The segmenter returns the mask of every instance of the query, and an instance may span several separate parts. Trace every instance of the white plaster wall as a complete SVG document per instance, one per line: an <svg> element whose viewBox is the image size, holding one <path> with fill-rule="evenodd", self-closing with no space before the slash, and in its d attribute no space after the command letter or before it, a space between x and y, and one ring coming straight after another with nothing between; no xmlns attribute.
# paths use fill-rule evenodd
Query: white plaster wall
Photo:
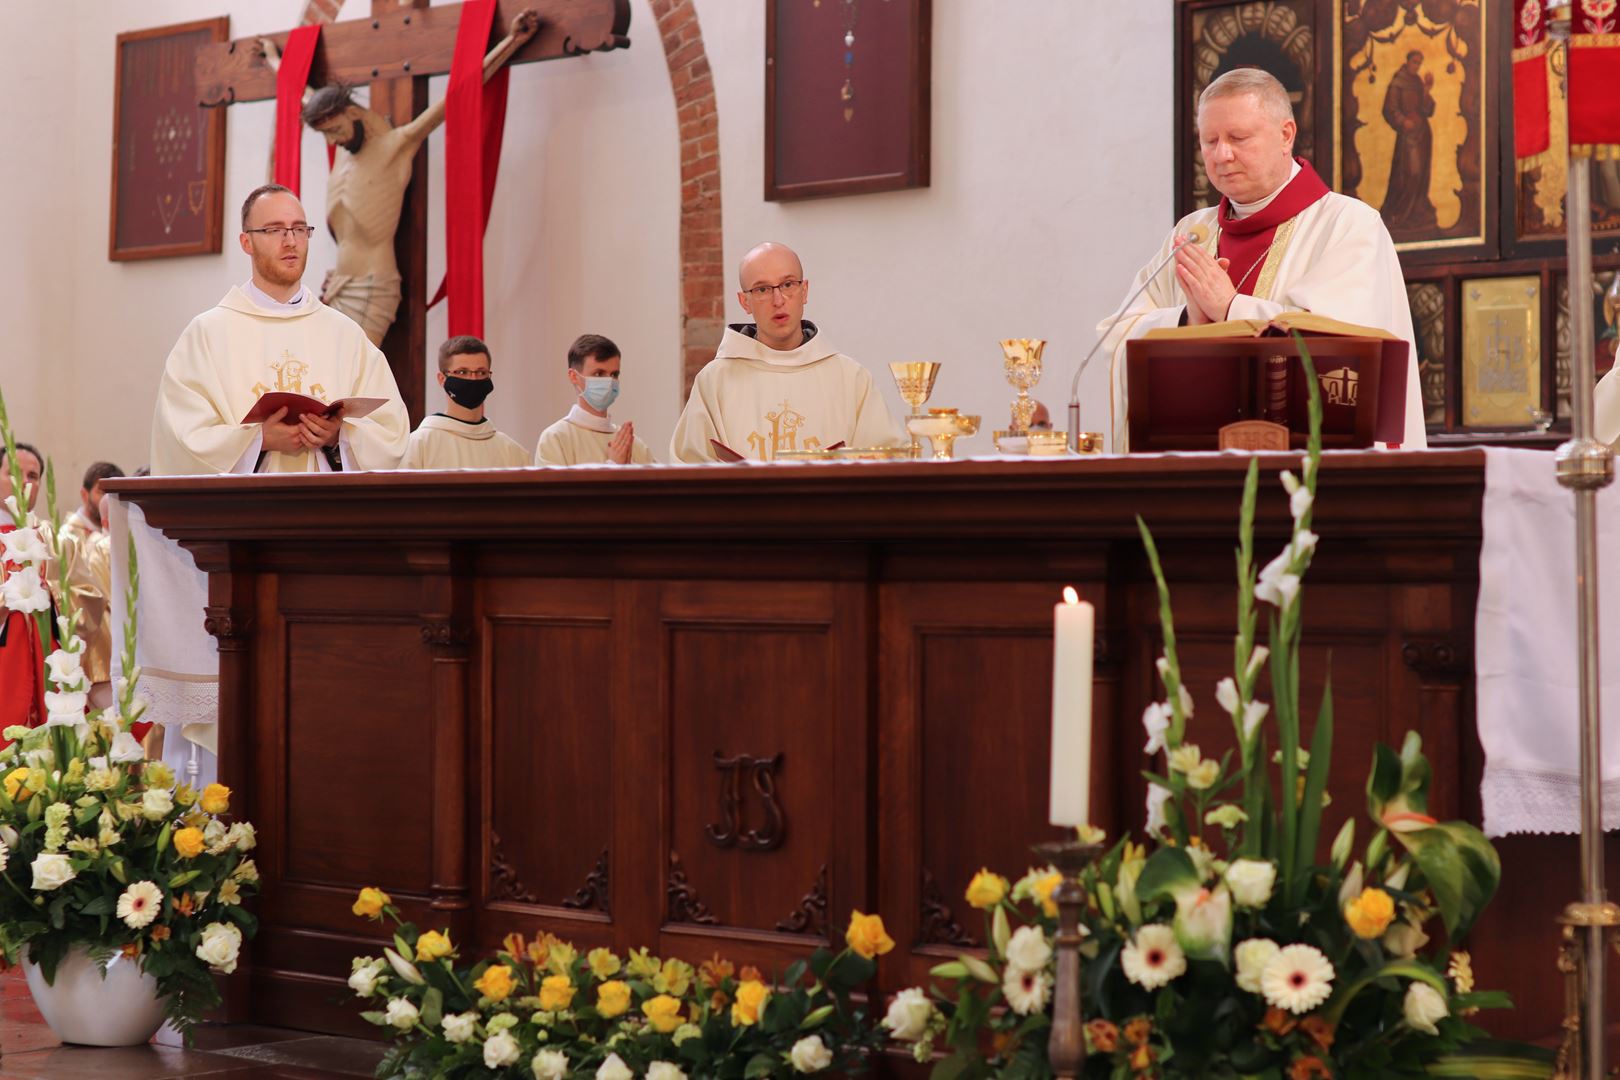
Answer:
<svg viewBox="0 0 1620 1080"><path fill-rule="evenodd" d="M873 368L896 413L903 411L883 365L904 358L945 362L934 401L984 413L986 429L1002 426L1012 393L1001 377L998 338L1048 337L1048 375L1037 393L1060 418L1070 372L1093 341L1093 326L1123 298L1124 285L1171 221L1170 3L1102 5L1089 0L938 0L934 7L933 186L925 190L785 204L763 202L763 5L755 0L697 0L719 102L727 261L765 237L797 246L816 285L809 312L844 349ZM0 175L0 204L12 208L12 259L0 260L0 285L11 313L0 378L26 435L46 444L64 478L102 457L130 468L145 461L156 381L169 348L188 320L248 274L233 222L241 196L265 177L274 108L270 101L229 108L224 254L117 265L106 260L114 38L119 31L229 13L233 37L287 27L298 17L298 0L144 0L140 5L78 0L13 0L0 6L0 34L33 43L0 68L0 138L8 150ZM624 348L627 374L617 416L635 419L641 436L662 455L680 407L678 137L663 53L647 0L634 0L630 50L514 70L502 170L486 247L486 334L495 353L498 388L489 406L496 423L527 444L568 406L562 356L576 333L605 332ZM442 133L431 141L431 283L442 274ZM324 226L324 149L306 132L304 192L312 223ZM1085 378L1088 428L1106 413L1105 357ZM333 259L323 228L311 253L309 279L317 283ZM429 341L445 336L444 307L429 314ZM989 450L987 434L969 448Z"/></svg>

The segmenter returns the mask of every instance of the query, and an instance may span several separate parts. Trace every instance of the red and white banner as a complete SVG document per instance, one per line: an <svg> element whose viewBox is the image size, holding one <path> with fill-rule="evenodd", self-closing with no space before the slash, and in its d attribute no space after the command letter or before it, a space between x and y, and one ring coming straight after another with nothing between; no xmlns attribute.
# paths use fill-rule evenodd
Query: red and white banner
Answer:
<svg viewBox="0 0 1620 1080"><path fill-rule="evenodd" d="M1571 34L1568 65L1568 105L1570 151L1600 157L1620 157L1620 27L1620 0L1571 0ZM1560 89L1549 61L1549 47L1544 0L1514 0L1513 92L1514 96L1515 152L1523 167L1530 167L1551 147L1551 104Z"/></svg>

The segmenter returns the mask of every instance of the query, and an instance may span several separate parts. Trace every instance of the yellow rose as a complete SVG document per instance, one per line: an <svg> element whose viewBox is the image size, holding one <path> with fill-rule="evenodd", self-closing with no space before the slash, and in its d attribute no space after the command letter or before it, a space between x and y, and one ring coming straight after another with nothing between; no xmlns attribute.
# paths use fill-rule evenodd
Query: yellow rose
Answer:
<svg viewBox="0 0 1620 1080"><path fill-rule="evenodd" d="M971 906L982 910L992 908L1002 900L1009 887L1006 879L985 869L981 869L972 879L966 891L965 897Z"/></svg>
<svg viewBox="0 0 1620 1080"><path fill-rule="evenodd" d="M172 838L176 851L183 857L188 859L194 858L203 852L206 845L203 830L195 828L184 828L173 834Z"/></svg>
<svg viewBox="0 0 1620 1080"><path fill-rule="evenodd" d="M571 1005L576 989L567 975L551 975L542 980L540 996L540 1006L542 1010L555 1012L566 1009Z"/></svg>
<svg viewBox="0 0 1620 1080"><path fill-rule="evenodd" d="M852 913L851 921L846 932L846 941L849 947L867 959L890 952L895 946L895 942L887 935L880 915L865 915L857 910Z"/></svg>
<svg viewBox="0 0 1620 1080"><path fill-rule="evenodd" d="M228 786L217 783L212 783L206 786L202 793L200 801L201 808L207 813L215 815L226 813L229 808L229 798L231 794L231 790Z"/></svg>
<svg viewBox="0 0 1620 1080"><path fill-rule="evenodd" d="M736 1002L732 1005L731 1018L734 1026L749 1026L758 1022L769 993L767 987L759 980L749 980L740 984L737 990Z"/></svg>
<svg viewBox="0 0 1620 1080"><path fill-rule="evenodd" d="M360 892L357 899L352 907L352 912L357 916L372 918L377 918L382 914L384 907L391 903L391 898L382 890L372 887L365 887Z"/></svg>
<svg viewBox="0 0 1620 1080"><path fill-rule="evenodd" d="M1035 880L1032 887L1033 896L1040 905L1044 914L1050 917L1056 917L1058 913L1056 902L1052 898L1062 879L1060 873L1052 873L1040 877Z"/></svg>
<svg viewBox="0 0 1620 1080"><path fill-rule="evenodd" d="M446 935L436 931L428 931L419 936L416 946L416 959L423 962L440 959L449 955L453 950L452 943Z"/></svg>
<svg viewBox="0 0 1620 1080"><path fill-rule="evenodd" d="M628 1010L630 1002L630 989L628 983L618 980L603 982L598 988L597 1012L606 1020L619 1016Z"/></svg>
<svg viewBox="0 0 1620 1080"><path fill-rule="evenodd" d="M1394 919L1396 906L1390 895L1380 888L1370 887L1345 906L1344 915L1347 923L1356 935L1364 939L1374 939L1382 936Z"/></svg>
<svg viewBox="0 0 1620 1080"><path fill-rule="evenodd" d="M474 983L475 988L485 997L495 1002L505 1000L513 990L514 984L511 967L503 965L491 965Z"/></svg>
<svg viewBox="0 0 1620 1080"><path fill-rule="evenodd" d="M680 1010L682 1005L679 1000L666 994L660 994L643 1003L641 1009L653 1030L661 1034L667 1034L675 1030L681 1022Z"/></svg>
<svg viewBox="0 0 1620 1080"><path fill-rule="evenodd" d="M29 767L25 766L13 770L5 776L4 781L5 791L8 799L15 801L24 784L27 780L31 771Z"/></svg>
<svg viewBox="0 0 1620 1080"><path fill-rule="evenodd" d="M619 972L621 968L621 961L611 950L604 948L591 949L587 956L588 966L595 977L600 980L608 979Z"/></svg>

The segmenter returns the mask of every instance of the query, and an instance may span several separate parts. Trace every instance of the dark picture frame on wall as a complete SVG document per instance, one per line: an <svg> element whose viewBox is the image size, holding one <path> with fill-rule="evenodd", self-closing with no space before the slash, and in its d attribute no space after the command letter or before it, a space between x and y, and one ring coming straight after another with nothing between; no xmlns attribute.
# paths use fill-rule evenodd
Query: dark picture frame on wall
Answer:
<svg viewBox="0 0 1620 1080"><path fill-rule="evenodd" d="M932 0L766 0L765 200L780 201L926 187L930 184L931 40Z"/></svg>
<svg viewBox="0 0 1620 1080"><path fill-rule="evenodd" d="M229 19L225 16L123 33L117 36L108 258L117 261L219 253L222 242L225 119L223 109L204 109L198 105L194 76L194 54L202 44L229 42Z"/></svg>

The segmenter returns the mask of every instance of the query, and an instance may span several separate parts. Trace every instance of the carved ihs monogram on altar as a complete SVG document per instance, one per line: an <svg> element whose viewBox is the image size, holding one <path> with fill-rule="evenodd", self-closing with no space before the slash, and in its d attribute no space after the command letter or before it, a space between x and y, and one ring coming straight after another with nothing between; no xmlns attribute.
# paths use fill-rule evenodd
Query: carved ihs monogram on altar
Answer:
<svg viewBox="0 0 1620 1080"><path fill-rule="evenodd" d="M324 386L318 383L312 383L306 391L303 385L303 380L309 369L308 364L293 357L288 350L284 350L280 361L272 361L267 365L274 377L275 385L271 387L262 382L257 382L250 390L257 397L273 390L281 392L305 393L322 401L327 401L327 395Z"/></svg>
<svg viewBox="0 0 1620 1080"><path fill-rule="evenodd" d="M769 430L769 436L756 430L748 435L748 444L760 461L769 461L780 451L815 450L823 445L817 436L809 436L802 447L798 445L799 432L806 422L805 416L793 408L785 399L776 410L765 414L765 425Z"/></svg>

